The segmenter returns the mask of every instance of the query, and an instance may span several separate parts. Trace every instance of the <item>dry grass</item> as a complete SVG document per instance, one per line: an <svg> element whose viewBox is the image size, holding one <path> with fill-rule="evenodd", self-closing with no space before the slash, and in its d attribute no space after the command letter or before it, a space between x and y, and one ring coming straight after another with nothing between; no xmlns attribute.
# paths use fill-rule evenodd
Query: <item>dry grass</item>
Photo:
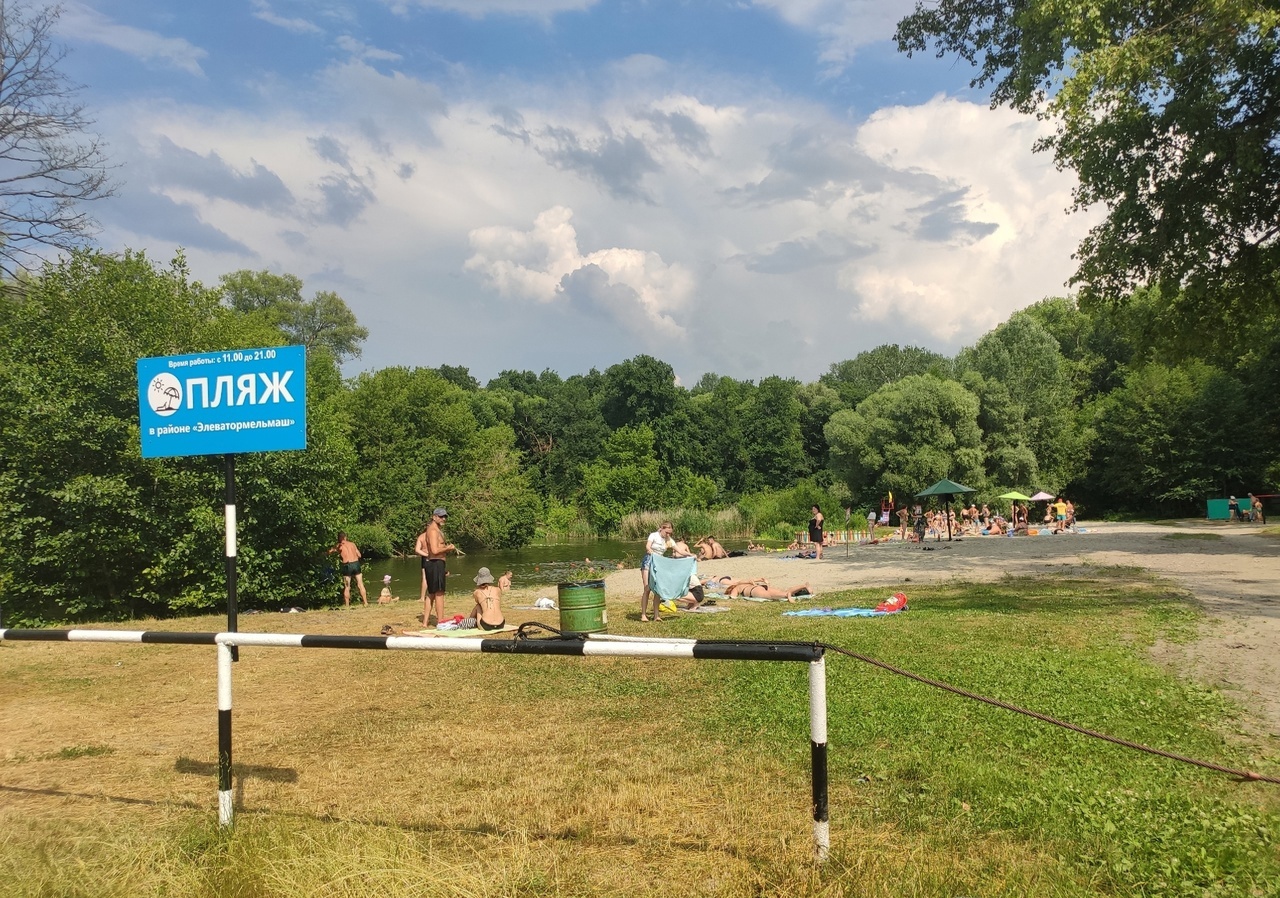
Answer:
<svg viewBox="0 0 1280 898"><path fill-rule="evenodd" d="M443 655L425 653L245 648L233 672L237 824L230 832L216 827L216 674L213 648L97 644L0 643L0 860L7 896L132 896L290 896L807 895L839 896L1078 895L1094 893L1048 841L1025 833L1012 838L974 826L965 807L923 829L903 826L876 804L888 795L846 776L832 781L832 860L820 870L812 862L807 731L795 731L784 745L742 730L727 734L706 723L729 692L720 688L728 668L700 662ZM389 619L411 625L414 602L401 607L246 618L242 630L314 633L373 633ZM163 629L220 630L224 621L211 617L164 623ZM629 597L610 613L614 632L648 632L619 613L634 604ZM774 615L776 610L736 606L732 617ZM711 629L726 626L714 618L696 624ZM803 683L804 667L784 671Z"/></svg>

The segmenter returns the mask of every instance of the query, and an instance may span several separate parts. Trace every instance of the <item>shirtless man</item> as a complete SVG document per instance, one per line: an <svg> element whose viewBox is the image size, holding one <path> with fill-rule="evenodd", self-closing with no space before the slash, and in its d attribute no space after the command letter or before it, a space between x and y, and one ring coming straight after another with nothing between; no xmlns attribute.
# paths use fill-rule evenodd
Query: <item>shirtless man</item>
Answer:
<svg viewBox="0 0 1280 898"><path fill-rule="evenodd" d="M698 560L703 561L710 560L723 559L728 557L728 553L723 547L714 537L709 535L696 543L695 546L698 550Z"/></svg>
<svg viewBox="0 0 1280 898"><path fill-rule="evenodd" d="M343 592L344 606L350 608L351 579L355 579L364 605L368 606L367 594L361 570L361 561L362 555L358 547L354 543L347 539L345 532L339 532L337 544L329 550L330 553L338 552L341 562L341 570L344 586Z"/></svg>
<svg viewBox="0 0 1280 898"><path fill-rule="evenodd" d="M447 518L447 512L442 506L433 510L431 521L417 539L414 553L420 556L423 570L421 599L423 604L423 627L428 626L428 621L433 611L437 622L444 617L444 600L447 573L445 559L448 552L458 550L454 544L445 542L442 527Z"/></svg>

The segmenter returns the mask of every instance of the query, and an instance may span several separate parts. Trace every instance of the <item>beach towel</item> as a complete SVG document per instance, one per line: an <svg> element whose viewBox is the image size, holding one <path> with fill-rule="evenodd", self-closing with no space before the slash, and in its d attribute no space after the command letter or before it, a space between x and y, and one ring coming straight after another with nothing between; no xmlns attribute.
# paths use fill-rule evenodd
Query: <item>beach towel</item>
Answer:
<svg viewBox="0 0 1280 898"><path fill-rule="evenodd" d="M906 610L906 594L902 592L896 592L874 608L807 608L802 611L783 611L783 614L788 614L796 618L878 618L888 614L895 614Z"/></svg>
<svg viewBox="0 0 1280 898"><path fill-rule="evenodd" d="M696 569L696 558L670 558L654 555L652 559L649 574L649 587L661 600L675 600L689 593L689 585Z"/></svg>
<svg viewBox="0 0 1280 898"><path fill-rule="evenodd" d="M807 609L782 612L787 616L801 616L810 617L825 616L848 617L872 617L893 614L899 612L880 611L864 608L811 608Z"/></svg>

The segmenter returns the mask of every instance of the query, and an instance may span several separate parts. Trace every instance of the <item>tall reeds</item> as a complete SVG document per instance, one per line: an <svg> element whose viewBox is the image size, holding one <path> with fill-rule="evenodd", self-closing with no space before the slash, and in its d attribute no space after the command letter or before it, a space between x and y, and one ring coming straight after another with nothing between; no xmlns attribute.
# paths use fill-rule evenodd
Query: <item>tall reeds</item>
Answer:
<svg viewBox="0 0 1280 898"><path fill-rule="evenodd" d="M708 535L713 535L719 539L732 538L746 538L752 535L751 526L737 508L716 510L678 508L637 512L624 516L620 524L619 538L626 540L642 540L650 533L656 530L663 521L671 521L676 535L686 535L696 539Z"/></svg>

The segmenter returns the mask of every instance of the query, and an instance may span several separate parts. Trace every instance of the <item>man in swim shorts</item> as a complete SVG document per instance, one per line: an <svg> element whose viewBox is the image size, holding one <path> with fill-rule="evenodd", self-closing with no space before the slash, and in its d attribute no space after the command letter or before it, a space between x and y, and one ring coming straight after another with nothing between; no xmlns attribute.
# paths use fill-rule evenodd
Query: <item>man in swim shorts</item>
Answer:
<svg viewBox="0 0 1280 898"><path fill-rule="evenodd" d="M341 573L344 585L343 593L344 605L349 608L350 601L351 581L355 578L364 606L368 605L366 589L363 580L361 564L362 554L357 546L347 538L345 532L339 532L337 544L329 550L330 553L338 552L341 563Z"/></svg>
<svg viewBox="0 0 1280 898"><path fill-rule="evenodd" d="M437 622L444 618L444 599L447 573L445 561L447 552L457 550L454 544L445 542L442 527L447 518L447 510L439 506L433 511L431 520L417 540L414 553L421 557L423 574L422 585L423 625L427 626L433 611Z"/></svg>

